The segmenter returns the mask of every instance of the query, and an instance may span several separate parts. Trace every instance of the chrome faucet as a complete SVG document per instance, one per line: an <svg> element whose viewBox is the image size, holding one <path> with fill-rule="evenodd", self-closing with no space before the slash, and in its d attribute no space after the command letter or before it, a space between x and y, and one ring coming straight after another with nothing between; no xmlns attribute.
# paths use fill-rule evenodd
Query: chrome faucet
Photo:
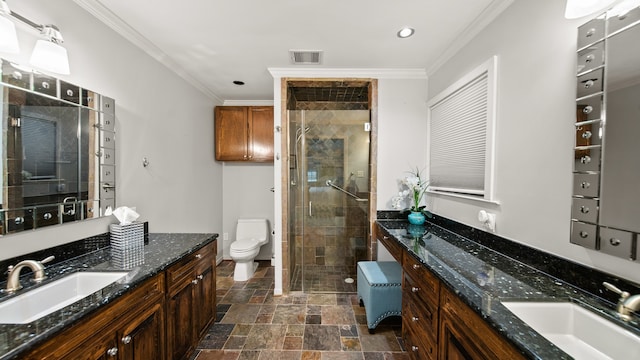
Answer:
<svg viewBox="0 0 640 360"><path fill-rule="evenodd" d="M49 256L41 261L31 260L25 260L20 262L14 266L9 266L8 271L8 278L7 283L6 292L14 292L22 288L19 278L21 270L25 267L29 267L34 274L33 282L39 283L46 278L43 264L47 263L51 261L56 258L53 256Z"/></svg>
<svg viewBox="0 0 640 360"><path fill-rule="evenodd" d="M621 290L615 286L607 282L603 282L603 286L607 289L621 295L617 305L617 312L619 316L622 320L627 321L631 320L631 316L632 312L640 312L640 294L635 295L631 296L629 292Z"/></svg>

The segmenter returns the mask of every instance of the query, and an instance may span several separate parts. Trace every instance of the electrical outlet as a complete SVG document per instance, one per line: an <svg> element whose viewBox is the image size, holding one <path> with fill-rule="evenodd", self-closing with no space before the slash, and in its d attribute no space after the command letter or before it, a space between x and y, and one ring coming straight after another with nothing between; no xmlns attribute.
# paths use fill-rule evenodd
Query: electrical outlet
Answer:
<svg viewBox="0 0 640 360"><path fill-rule="evenodd" d="M364 176L364 171L360 170L358 171L357 172L357 177L359 178L363 178Z"/></svg>
<svg viewBox="0 0 640 360"><path fill-rule="evenodd" d="M223 241L228 241L229 237L228 233L223 233Z"/></svg>

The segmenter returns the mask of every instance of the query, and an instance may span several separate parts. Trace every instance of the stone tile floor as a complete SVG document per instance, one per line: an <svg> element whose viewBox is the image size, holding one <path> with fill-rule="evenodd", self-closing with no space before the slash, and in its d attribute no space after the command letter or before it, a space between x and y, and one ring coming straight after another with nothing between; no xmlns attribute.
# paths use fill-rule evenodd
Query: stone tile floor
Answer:
<svg viewBox="0 0 640 360"><path fill-rule="evenodd" d="M261 262L253 278L245 282L233 282L234 262L224 260L217 268L217 318L202 341L198 345L192 359L197 360L354 360L409 360L402 347L399 318L389 318L377 327L375 334L368 334L364 309L359 306L356 294L313 294L293 293L288 296L273 297L274 269L266 262Z"/></svg>

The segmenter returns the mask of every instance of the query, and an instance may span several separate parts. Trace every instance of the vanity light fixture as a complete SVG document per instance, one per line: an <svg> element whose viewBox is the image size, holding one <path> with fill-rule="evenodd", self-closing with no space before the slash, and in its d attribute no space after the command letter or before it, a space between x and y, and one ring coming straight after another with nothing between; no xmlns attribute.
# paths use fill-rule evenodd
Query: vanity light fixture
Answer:
<svg viewBox="0 0 640 360"><path fill-rule="evenodd" d="M68 57L66 49L59 44L64 41L60 32L54 25L43 25L41 33L46 39L39 39L36 43L30 59L30 64L38 68L60 74L68 75L70 73Z"/></svg>
<svg viewBox="0 0 640 360"><path fill-rule="evenodd" d="M30 64L44 71L66 75L70 74L68 57L66 49L60 45L63 41L63 37L58 28L54 25L44 25L38 24L10 10L5 0L0 0L0 52L19 52L17 36L13 20L19 20L29 26L38 31L45 38L37 41L31 56Z"/></svg>
<svg viewBox="0 0 640 360"><path fill-rule="evenodd" d="M407 38L411 36L415 33L415 30L413 28L409 27L405 27L403 28L397 32L397 36L400 38Z"/></svg>
<svg viewBox="0 0 640 360"><path fill-rule="evenodd" d="M565 18L570 19L574 19L589 15L598 11L604 10L609 6L619 0L567 0L565 12Z"/></svg>
<svg viewBox="0 0 640 360"><path fill-rule="evenodd" d="M11 12L5 0L0 0L0 52L11 53L19 53L19 47L16 29L14 23L10 20Z"/></svg>

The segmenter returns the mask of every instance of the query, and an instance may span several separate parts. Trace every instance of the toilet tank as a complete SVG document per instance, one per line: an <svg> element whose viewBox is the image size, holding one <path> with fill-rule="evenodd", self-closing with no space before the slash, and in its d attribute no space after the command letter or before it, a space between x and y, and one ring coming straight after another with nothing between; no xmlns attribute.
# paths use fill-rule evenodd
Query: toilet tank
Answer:
<svg viewBox="0 0 640 360"><path fill-rule="evenodd" d="M238 219L236 231L236 240L255 239L262 245L268 242L269 231L267 219Z"/></svg>

